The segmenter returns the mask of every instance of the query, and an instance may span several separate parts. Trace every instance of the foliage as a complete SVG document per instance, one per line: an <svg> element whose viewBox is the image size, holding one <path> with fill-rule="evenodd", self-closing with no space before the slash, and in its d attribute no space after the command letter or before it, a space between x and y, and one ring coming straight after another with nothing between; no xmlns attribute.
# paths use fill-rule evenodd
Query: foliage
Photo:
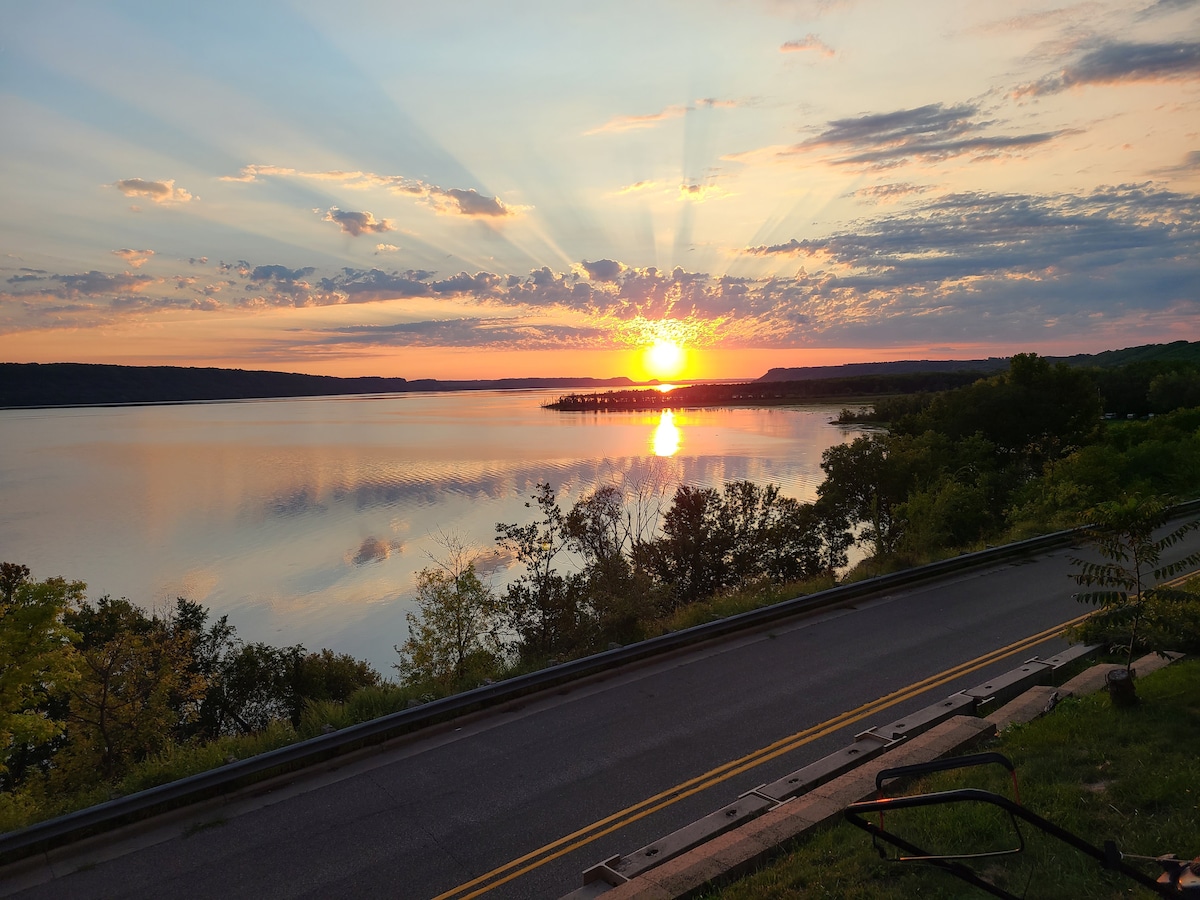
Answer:
<svg viewBox="0 0 1200 900"><path fill-rule="evenodd" d="M65 622L81 636L76 650L81 678L69 687L68 733L71 742L64 754L71 766L59 765L70 777L97 769L107 778L116 777L132 762L167 748L176 729L197 714L205 687L203 678L194 671L190 634L174 619L147 615L127 599L103 596L93 605L85 601L65 615Z"/></svg>
<svg viewBox="0 0 1200 900"><path fill-rule="evenodd" d="M406 684L438 686L461 689L474 686L485 678L495 675L499 667L502 649L497 630L499 609L493 592L479 580L473 561L454 571L437 568L425 568L418 574L416 598L418 613L408 613L409 636L402 646L395 647L401 658L396 666Z"/></svg>
<svg viewBox="0 0 1200 900"><path fill-rule="evenodd" d="M1009 371L960 389L939 394L922 413L900 420L896 429L899 433L916 434L932 431L954 440L979 435L996 446L1002 452L1013 455L1035 472L1047 460L1055 459L1091 440L1097 431L1102 411L1096 387L1086 372L1061 364L1053 365L1034 354L1017 354L1011 358Z"/></svg>
<svg viewBox="0 0 1200 900"><path fill-rule="evenodd" d="M28 762L32 747L49 744L64 733L65 721L49 712L56 695L69 688L79 676L71 642L77 637L65 621L68 611L83 598L84 584L55 578L33 583L28 567L6 562L0 565L0 785L4 784L13 762L22 770Z"/></svg>
<svg viewBox="0 0 1200 900"><path fill-rule="evenodd" d="M496 527L496 540L501 549L512 554L525 572L508 586L504 595L503 612L507 624L518 636L521 654L544 659L588 644L592 619L586 603L586 580L576 573L565 576L556 570L555 561L568 547L570 539L564 514L558 505L554 490L548 483L540 482L525 507L536 510L534 521L525 525L500 523Z"/></svg>
<svg viewBox="0 0 1200 900"><path fill-rule="evenodd" d="M1187 522L1161 534L1167 515L1167 507L1159 499L1131 496L1122 500L1102 504L1093 511L1093 523L1084 530L1086 540L1104 560L1099 562L1073 557L1070 562L1079 570L1072 576L1078 584L1090 589L1077 595L1078 601L1099 607L1100 611L1088 632L1116 633L1129 670L1135 650L1150 639L1149 649L1176 649L1158 642L1171 643L1171 634L1182 626L1186 634L1186 620L1195 619L1195 597L1185 592L1156 584L1200 564L1200 550L1169 563L1162 564L1162 552L1180 543L1189 531L1200 529L1200 521ZM1144 632L1138 630L1152 612L1154 617L1152 630Z"/></svg>
<svg viewBox="0 0 1200 900"><path fill-rule="evenodd" d="M642 634L641 622L649 612L661 606L662 589L654 581L649 570L653 533L660 517L659 498L655 492L637 488L628 492L614 485L604 485L577 501L565 518L569 549L582 560L584 585L597 635L612 641L625 642L638 639Z"/></svg>
<svg viewBox="0 0 1200 900"><path fill-rule="evenodd" d="M671 506L664 515L662 527L663 537L655 545L652 555L652 566L659 579L670 585L673 609L716 594L727 582L727 554L732 548L732 536L724 526L724 510L719 493L714 489L681 485L676 491Z"/></svg>

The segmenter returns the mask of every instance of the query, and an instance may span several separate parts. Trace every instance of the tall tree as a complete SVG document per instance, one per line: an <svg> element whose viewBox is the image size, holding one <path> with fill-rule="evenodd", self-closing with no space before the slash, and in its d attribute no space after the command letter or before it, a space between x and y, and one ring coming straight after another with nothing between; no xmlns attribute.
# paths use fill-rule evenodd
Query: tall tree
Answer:
<svg viewBox="0 0 1200 900"><path fill-rule="evenodd" d="M569 536L564 515L558 504L553 488L547 483L540 482L525 507L535 510L535 521L525 524L497 524L496 541L501 548L512 553L525 572L507 587L503 599L503 615L520 640L520 652L530 658L544 658L587 643L591 616L586 604L585 578L577 574L566 576L557 571L555 560L568 548Z"/></svg>
<svg viewBox="0 0 1200 900"><path fill-rule="evenodd" d="M72 608L83 600L85 585L81 582L68 582L61 578L50 578L40 582L30 580L30 570L25 566L6 562L0 565L0 784L8 780L10 761L34 745L44 744L64 733L65 720L49 714L48 708L56 695L69 689L79 679L78 660L72 643L77 636L66 623L66 616Z"/></svg>
<svg viewBox="0 0 1200 900"><path fill-rule="evenodd" d="M731 536L722 519L723 507L720 494L714 489L682 485L676 490L671 505L662 518L662 537L654 544L653 563L656 574L671 592L675 606L686 605L713 595L726 585L728 576L727 558L731 543Z"/></svg>
<svg viewBox="0 0 1200 900"><path fill-rule="evenodd" d="M447 690L471 687L498 669L502 649L497 631L499 607L495 595L479 578L473 561L467 561L461 569L425 568L417 576L417 612L406 613L410 634L403 645L395 647L401 661L395 665L406 683L416 685L435 685Z"/></svg>
<svg viewBox="0 0 1200 900"><path fill-rule="evenodd" d="M70 758L82 769L99 769L105 778L117 777L132 763L169 746L178 726L198 710L206 684L195 670L191 651L192 639L185 629L174 628L172 619L148 615L125 598L113 599L105 595L94 604L83 602L66 616L66 622L80 634L78 654L81 677L70 689Z"/></svg>

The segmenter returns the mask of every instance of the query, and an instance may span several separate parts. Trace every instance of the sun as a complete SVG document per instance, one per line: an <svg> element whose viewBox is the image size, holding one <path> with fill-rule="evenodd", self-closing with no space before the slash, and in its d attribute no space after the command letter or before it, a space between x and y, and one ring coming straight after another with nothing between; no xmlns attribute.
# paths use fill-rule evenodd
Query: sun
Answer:
<svg viewBox="0 0 1200 900"><path fill-rule="evenodd" d="M678 377L683 371L686 364L686 352L677 342L666 340L658 340L644 351L644 367L652 377L662 380Z"/></svg>

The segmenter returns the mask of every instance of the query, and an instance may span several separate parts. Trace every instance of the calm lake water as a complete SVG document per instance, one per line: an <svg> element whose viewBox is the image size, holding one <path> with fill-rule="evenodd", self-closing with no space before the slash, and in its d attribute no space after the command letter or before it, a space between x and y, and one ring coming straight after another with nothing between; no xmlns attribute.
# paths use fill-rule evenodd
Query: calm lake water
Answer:
<svg viewBox="0 0 1200 900"><path fill-rule="evenodd" d="M138 407L0 411L0 560L27 564L38 579L56 575L87 582L89 596L125 596L148 608L166 607L181 595L228 616L244 640L331 648L368 659L384 674L392 675L393 645L404 641L415 576L439 551L439 532L492 554L496 522L528 522L524 502L541 479L554 485L564 509L602 483L658 487L668 499L679 482L713 487L738 478L780 485L784 495L814 499L822 450L859 433L827 424L837 410L828 406L594 414L562 413L541 409L553 391L385 395ZM498 588L510 578L506 560L493 556L481 566Z"/></svg>

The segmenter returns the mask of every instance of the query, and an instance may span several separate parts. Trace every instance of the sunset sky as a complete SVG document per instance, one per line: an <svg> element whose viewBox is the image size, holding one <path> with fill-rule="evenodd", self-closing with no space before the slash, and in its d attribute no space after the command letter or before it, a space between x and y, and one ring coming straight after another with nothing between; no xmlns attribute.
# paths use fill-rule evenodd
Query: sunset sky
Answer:
<svg viewBox="0 0 1200 900"><path fill-rule="evenodd" d="M891 359L1086 352L1200 336L1200 0L1052 3L773 0L592 2L47 2L6 4L0 36L0 360L231 366L331 374L450 378L545 375L645 376L641 351L658 339L686 347L691 377L758 377L770 367Z"/></svg>

